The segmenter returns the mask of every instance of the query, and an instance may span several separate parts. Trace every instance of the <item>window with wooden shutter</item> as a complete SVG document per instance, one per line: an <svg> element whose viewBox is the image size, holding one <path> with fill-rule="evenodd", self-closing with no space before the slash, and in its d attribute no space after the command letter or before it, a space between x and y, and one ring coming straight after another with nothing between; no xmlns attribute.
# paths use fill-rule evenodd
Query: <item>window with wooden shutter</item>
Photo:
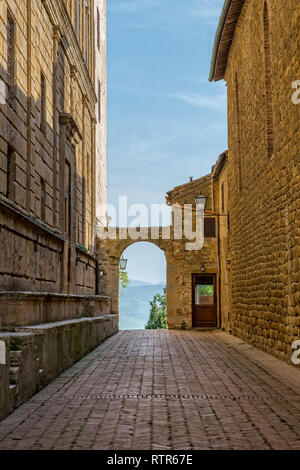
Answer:
<svg viewBox="0 0 300 470"><path fill-rule="evenodd" d="M7 66L8 88L8 94L9 100L12 100L14 96L15 72L15 23L12 17L8 11L7 26Z"/></svg>
<svg viewBox="0 0 300 470"><path fill-rule="evenodd" d="M40 128L41 130L45 135L46 131L46 81L45 77L43 73L41 73L41 117Z"/></svg>
<svg viewBox="0 0 300 470"><path fill-rule="evenodd" d="M221 186L221 196L222 200L221 209L223 213L225 210L225 196L224 185L224 181Z"/></svg>
<svg viewBox="0 0 300 470"><path fill-rule="evenodd" d="M86 38L85 42L86 54L85 60L86 58L86 64L88 68L89 66L89 37L90 33L89 28L89 7L87 2L86 1L85 8L85 30L86 28L85 34Z"/></svg>
<svg viewBox="0 0 300 470"><path fill-rule="evenodd" d="M75 0L75 30L77 38L79 39L79 7L79 0Z"/></svg>
<svg viewBox="0 0 300 470"><path fill-rule="evenodd" d="M215 238L216 236L216 223L215 218L207 217L205 217L204 222L204 234L205 238Z"/></svg>
<svg viewBox="0 0 300 470"><path fill-rule="evenodd" d="M8 144L7 157L7 184L6 197L12 200L16 199L15 198L15 193L16 171L16 153L14 149L9 145Z"/></svg>
<svg viewBox="0 0 300 470"><path fill-rule="evenodd" d="M41 220L44 221L45 221L46 217L46 183L44 179L42 177L41 179Z"/></svg>
<svg viewBox="0 0 300 470"><path fill-rule="evenodd" d="M241 116L240 97L240 93L238 77L237 73L236 72L235 79L235 85L236 111L237 133L238 140L237 145L237 166L238 172L239 190L241 193L243 186L243 172L242 165L241 144L241 138L242 134L241 127Z"/></svg>
<svg viewBox="0 0 300 470"><path fill-rule="evenodd" d="M274 149L273 108L273 102L272 79L272 72L271 49L271 44L270 27L269 14L267 2L265 2L264 7L263 23L264 29L264 40L265 62L265 89L266 111L266 131L267 147L268 159L273 155Z"/></svg>

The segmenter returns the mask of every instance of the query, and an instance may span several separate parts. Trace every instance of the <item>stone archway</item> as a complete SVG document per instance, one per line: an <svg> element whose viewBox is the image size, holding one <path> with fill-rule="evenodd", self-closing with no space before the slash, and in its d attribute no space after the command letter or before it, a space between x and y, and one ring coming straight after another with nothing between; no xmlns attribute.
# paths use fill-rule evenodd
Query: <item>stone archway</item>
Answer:
<svg viewBox="0 0 300 470"><path fill-rule="evenodd" d="M99 294L110 297L111 301L111 312L119 315L119 261L122 254L128 247L137 242L148 242L154 244L164 252L166 260L167 317L169 328L179 329L192 327L192 277L193 273L199 273L201 268L202 263L205 263L206 272L217 273L217 246L215 238L206 238L205 245L201 250L195 251L186 251L186 240L183 238L179 240L174 238L173 230L171 229L169 237L165 237L165 227L150 228L139 228L140 234L139 238L126 237L120 228L114 229L116 236L103 239L97 239L97 251L99 263L99 268L98 272L101 277L99 284Z"/></svg>
<svg viewBox="0 0 300 470"><path fill-rule="evenodd" d="M100 285L100 290L99 294L109 296L111 299L111 307L112 313L119 314L119 262L122 255L127 248L136 243L143 242L148 242L158 247L164 252L166 260L167 272L168 274L168 266L170 246L170 240L163 239L162 234L162 229L158 227L157 232L160 238L151 238L151 234L148 238L142 237L144 238L133 239L129 237L124 239L121 238L121 229L116 229L116 239L109 238L97 241L97 251L99 259L99 272L102 278ZM148 229L140 229L143 234ZM149 227L149 232L152 230Z"/></svg>

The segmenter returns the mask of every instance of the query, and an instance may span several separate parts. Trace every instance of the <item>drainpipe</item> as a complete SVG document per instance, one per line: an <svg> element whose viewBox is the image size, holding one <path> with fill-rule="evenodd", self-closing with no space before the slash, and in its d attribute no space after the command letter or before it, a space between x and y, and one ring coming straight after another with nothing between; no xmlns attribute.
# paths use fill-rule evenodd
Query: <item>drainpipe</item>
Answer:
<svg viewBox="0 0 300 470"><path fill-rule="evenodd" d="M212 186L211 184L212 188L212 211L215 212L215 207L214 192L214 177L210 178L212 179Z"/></svg>
<svg viewBox="0 0 300 470"><path fill-rule="evenodd" d="M221 310L222 306L221 287L221 268L220 249L220 222L221 218L219 217L218 216L217 227L217 253L219 280L218 284L219 302L219 317L218 321L220 329L222 327L222 323Z"/></svg>
<svg viewBox="0 0 300 470"><path fill-rule="evenodd" d="M221 270L220 249L220 222L221 218L220 217L216 217L217 221L217 254L218 276L218 325L221 329L221 308L222 304L221 299ZM214 178L212 175L212 206L213 212L215 212L216 204L215 205L214 186Z"/></svg>
<svg viewBox="0 0 300 470"><path fill-rule="evenodd" d="M99 261L97 258L96 263L95 281L96 284L95 289L95 295L99 295Z"/></svg>

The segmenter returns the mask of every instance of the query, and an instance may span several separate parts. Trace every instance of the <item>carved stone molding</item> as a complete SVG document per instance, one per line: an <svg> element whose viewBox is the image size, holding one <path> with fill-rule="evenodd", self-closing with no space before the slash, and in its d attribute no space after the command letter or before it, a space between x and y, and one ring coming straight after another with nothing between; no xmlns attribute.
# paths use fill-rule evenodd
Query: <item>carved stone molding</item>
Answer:
<svg viewBox="0 0 300 470"><path fill-rule="evenodd" d="M53 36L54 40L55 40L59 43L61 40L63 35L62 32L60 25L54 25L53 28Z"/></svg>
<svg viewBox="0 0 300 470"><path fill-rule="evenodd" d="M82 96L83 107L84 106L88 107L89 105L89 99L88 95L84 94Z"/></svg>
<svg viewBox="0 0 300 470"><path fill-rule="evenodd" d="M78 70L76 66L77 65L71 65L70 68L71 77L72 79L76 79L76 77Z"/></svg>

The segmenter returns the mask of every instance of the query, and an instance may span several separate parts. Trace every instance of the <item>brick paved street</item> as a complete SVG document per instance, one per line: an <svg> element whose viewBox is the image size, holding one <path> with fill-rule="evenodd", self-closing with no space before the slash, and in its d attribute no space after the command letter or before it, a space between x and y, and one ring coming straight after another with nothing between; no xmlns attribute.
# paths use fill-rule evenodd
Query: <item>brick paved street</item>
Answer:
<svg viewBox="0 0 300 470"><path fill-rule="evenodd" d="M124 331L111 338L74 366L0 423L0 449L151 449L155 450L212 449L300 449L300 371L244 343L238 339L218 331L212 332L162 331Z"/></svg>

